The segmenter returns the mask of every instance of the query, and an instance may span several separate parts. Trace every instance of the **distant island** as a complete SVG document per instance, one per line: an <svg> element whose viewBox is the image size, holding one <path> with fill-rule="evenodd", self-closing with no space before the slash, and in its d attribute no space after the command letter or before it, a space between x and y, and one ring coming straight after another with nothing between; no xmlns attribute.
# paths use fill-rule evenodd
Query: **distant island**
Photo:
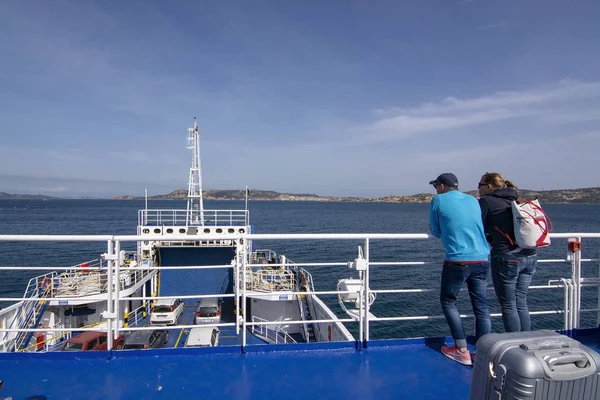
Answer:
<svg viewBox="0 0 600 400"><path fill-rule="evenodd" d="M33 195L27 194L12 194L4 192L0 192L0 200L3 199L38 199L42 200L53 199L58 199L60 198L45 195L37 194Z"/></svg>
<svg viewBox="0 0 600 400"><path fill-rule="evenodd" d="M321 196L314 194L296 194L262 190L252 190L248 198L252 201L309 201L332 202L374 202L397 203L429 203L433 197L434 193L423 193L406 196L391 195L383 197L351 197ZM553 204L580 203L600 203L600 187L592 188L566 189L539 191L520 189L519 194L521 198L528 199L538 198L539 202ZM245 200L245 190L207 190L202 193L205 200ZM187 189L178 189L167 194L148 196L148 200L182 200L187 198ZM65 199L39 194L34 195L22 194L13 194L0 192L0 200L5 199ZM110 198L116 200L144 200L143 196L122 195ZM477 196L477 191L473 190L465 193ZM76 199L84 199L80 197Z"/></svg>
<svg viewBox="0 0 600 400"><path fill-rule="evenodd" d="M434 193L423 193L406 196L399 196L393 195L382 197L351 197L321 196L314 194L302 194L280 193L274 191L252 190L249 196L249 200L270 201L310 201L333 202L376 202L399 203L429 203L433 197ZM572 203L600 203L600 187L593 188L571 189L539 191L519 189L519 197L526 199L538 198L540 202L553 204ZM205 200L245 200L245 190L207 190L202 193ZM178 189L168 194L149 196L149 200L166 200L187 199L187 189ZM145 197L127 196L117 196L112 199L123 200L139 200ZM473 190L465 193L477 196L477 191Z"/></svg>

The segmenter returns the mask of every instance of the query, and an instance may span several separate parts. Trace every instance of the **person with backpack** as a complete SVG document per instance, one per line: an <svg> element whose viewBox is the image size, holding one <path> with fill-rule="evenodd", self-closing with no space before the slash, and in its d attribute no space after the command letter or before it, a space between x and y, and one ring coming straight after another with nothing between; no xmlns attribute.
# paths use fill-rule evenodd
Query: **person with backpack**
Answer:
<svg viewBox="0 0 600 400"><path fill-rule="evenodd" d="M453 173L443 173L429 183L434 187L437 193L431 202L429 223L432 234L441 239L445 249L445 256L442 269L440 292L440 300L443 312L450 329L454 342L454 346L442 346L441 351L443 355L464 365L472 365L472 358L468 351L466 337L460 313L457 307L457 296L466 282L475 318L475 331L477 339L491 331L491 320L487 298L487 286L490 273L490 265L488 258L490 250L486 240L480 214L480 208L475 197L458 191L458 179Z"/></svg>
<svg viewBox="0 0 600 400"><path fill-rule="evenodd" d="M505 332L531 331L531 322L527 302L527 292L536 270L537 260L537 253L535 248L521 248L516 242L512 207L514 202L518 199L517 187L498 173L485 173L480 179L478 189L480 198L479 200L484 228L487 239L491 246L491 273L494 288L501 308Z"/></svg>

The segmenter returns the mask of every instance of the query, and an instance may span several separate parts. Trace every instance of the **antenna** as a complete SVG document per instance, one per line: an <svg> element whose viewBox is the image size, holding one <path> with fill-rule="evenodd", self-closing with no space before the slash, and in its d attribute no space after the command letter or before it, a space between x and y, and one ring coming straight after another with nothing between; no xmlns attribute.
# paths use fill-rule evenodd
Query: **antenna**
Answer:
<svg viewBox="0 0 600 400"><path fill-rule="evenodd" d="M190 169L188 189L187 218L186 223L187 225L194 224L204 225L204 219L202 191L201 156L200 155L200 136L196 118L194 117L193 127L187 129L188 134L187 139L187 148L192 150L192 164Z"/></svg>

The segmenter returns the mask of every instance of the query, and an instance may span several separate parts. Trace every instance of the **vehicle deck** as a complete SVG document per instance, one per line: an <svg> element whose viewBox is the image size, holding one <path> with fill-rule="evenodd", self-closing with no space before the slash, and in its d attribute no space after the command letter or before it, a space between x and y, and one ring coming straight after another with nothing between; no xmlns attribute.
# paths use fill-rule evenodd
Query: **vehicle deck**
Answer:
<svg viewBox="0 0 600 400"><path fill-rule="evenodd" d="M412 339L369 342L367 349L356 350L354 342L346 343L247 346L243 355L239 346L225 346L213 348L171 349L140 351L65 353L0 353L1 372L5 387L0 391L0 396L21 399L30 397L38 399L161 399L165 398L258 399L275 397L279 399L332 398L401 399L468 399L472 368L463 366L444 357L438 350L445 338L431 339ZM600 350L600 331L595 329L577 332L576 338L596 350Z"/></svg>

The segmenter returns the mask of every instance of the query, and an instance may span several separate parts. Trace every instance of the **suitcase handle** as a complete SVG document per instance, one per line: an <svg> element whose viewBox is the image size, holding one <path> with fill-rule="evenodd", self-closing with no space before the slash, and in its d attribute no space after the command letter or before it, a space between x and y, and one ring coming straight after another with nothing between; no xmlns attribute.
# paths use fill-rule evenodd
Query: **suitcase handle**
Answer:
<svg viewBox="0 0 600 400"><path fill-rule="evenodd" d="M556 366L560 365L571 364L575 364L577 368L586 368L590 363L588 358L584 353L573 354L569 353L569 354L562 355L555 357L548 356L544 357L544 359L551 370Z"/></svg>
<svg viewBox="0 0 600 400"><path fill-rule="evenodd" d="M561 349L568 349L572 347L572 344L561 340L560 341L554 340L548 340L534 343L522 344L519 347L524 350L527 351L550 350Z"/></svg>

